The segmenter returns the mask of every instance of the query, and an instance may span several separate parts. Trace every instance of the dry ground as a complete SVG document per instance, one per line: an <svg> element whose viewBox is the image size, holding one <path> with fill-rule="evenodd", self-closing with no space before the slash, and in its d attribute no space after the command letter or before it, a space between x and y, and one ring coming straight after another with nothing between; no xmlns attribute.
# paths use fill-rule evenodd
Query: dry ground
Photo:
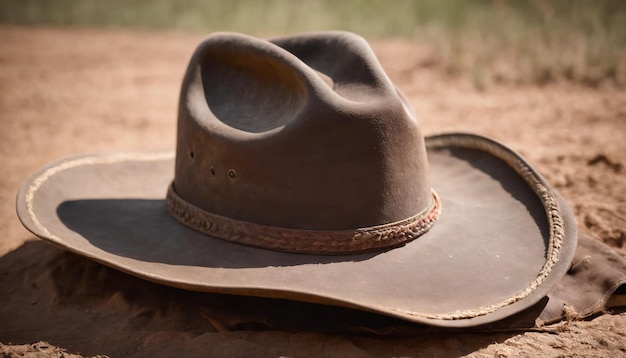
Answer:
<svg viewBox="0 0 626 358"><path fill-rule="evenodd" d="M436 332L396 337L379 337L350 333L335 334L312 331L280 331L233 325L219 318L219 307L212 307L214 312L194 312L175 302L196 299L182 291L161 289L57 249L34 238L20 224L14 212L14 197L21 182L41 165L66 155L85 152L173 149L175 142L176 109L180 82L188 60L202 34L112 30L0 27L0 159L3 166L0 186L0 355L61 356L69 352L87 355L152 356L212 355L217 356L453 356L469 354L480 356L611 356L626 355L626 315L604 315L594 320L552 327L546 332L482 334ZM466 77L449 78L433 54L418 44L402 41L373 42L373 47L390 76L411 100L426 134L453 131L469 131L491 136L518 150L546 176L573 206L580 226L626 256L626 93L610 88L586 88L565 83L541 87L492 85L479 92Z"/></svg>

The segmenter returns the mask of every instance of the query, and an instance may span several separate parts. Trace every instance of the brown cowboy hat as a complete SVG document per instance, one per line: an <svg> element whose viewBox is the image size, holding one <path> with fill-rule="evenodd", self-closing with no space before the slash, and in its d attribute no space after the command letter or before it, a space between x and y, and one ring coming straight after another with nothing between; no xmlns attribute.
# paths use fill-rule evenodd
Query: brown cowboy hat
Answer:
<svg viewBox="0 0 626 358"><path fill-rule="evenodd" d="M220 293L284 298L356 308L436 326L467 327L498 321L529 308L546 296L568 269L576 247L576 226L570 208L534 169L514 151L493 140L470 134L448 134L424 138L409 104L386 75L365 40L350 33L329 32L302 35L266 41L238 34L216 33L205 39L194 53L185 76L180 97L176 153L125 153L86 155L67 158L44 167L25 182L17 196L17 212L24 225L36 235L66 249L147 280L186 289Z"/></svg>

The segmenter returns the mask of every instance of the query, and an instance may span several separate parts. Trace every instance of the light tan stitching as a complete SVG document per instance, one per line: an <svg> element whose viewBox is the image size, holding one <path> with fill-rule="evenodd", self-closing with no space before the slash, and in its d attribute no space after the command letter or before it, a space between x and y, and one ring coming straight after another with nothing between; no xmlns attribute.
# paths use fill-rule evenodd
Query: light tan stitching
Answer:
<svg viewBox="0 0 626 358"><path fill-rule="evenodd" d="M81 157L62 162L45 170L31 182L25 195L26 208L31 220L43 235L43 236L61 243L62 240L50 233L40 222L34 212L34 198L37 192L46 181L58 173L76 167L89 165L106 164L128 161L154 161L174 158L174 152L168 151L169 152L147 153L123 153L95 156L89 156Z"/></svg>
<svg viewBox="0 0 626 358"><path fill-rule="evenodd" d="M426 138L426 144L428 148L433 149L448 147L460 147L485 151L504 161L523 178L536 194L542 203L546 212L549 226L549 243L546 255L546 260L535 280L522 290L498 303L484 306L474 309L460 310L453 312L441 314L428 314L392 308L385 309L400 314L428 319L447 320L469 319L495 312L499 309L517 302L527 297L543 283L559 260L559 255L564 239L564 223L559 205L555 195L533 169L528 166L519 156L509 149L497 143L482 137L465 134L451 134ZM84 157L62 163L47 169L43 173L33 180L25 196L27 210L33 222L47 238L61 242L59 238L51 234L38 220L33 210L33 200L36 193L46 180L64 170L78 166L121 162L129 160L157 160L173 158L173 153L139 154L129 154L125 153L117 155Z"/></svg>
<svg viewBox="0 0 626 358"><path fill-rule="evenodd" d="M543 283L559 260L560 251L564 240L564 223L559 205L556 197L539 175L513 151L502 145L486 138L469 134L454 134L428 137L426 141L427 148L433 149L449 147L459 147L479 150L489 153L502 160L519 174L537 195L543 205L547 215L549 230L549 242L546 254L546 260L535 280L522 290L498 303L484 306L474 309L462 310L441 314L427 314L392 308L388 309L405 315L429 319L446 320L456 320L473 318L495 312L499 309L517 302L527 297Z"/></svg>

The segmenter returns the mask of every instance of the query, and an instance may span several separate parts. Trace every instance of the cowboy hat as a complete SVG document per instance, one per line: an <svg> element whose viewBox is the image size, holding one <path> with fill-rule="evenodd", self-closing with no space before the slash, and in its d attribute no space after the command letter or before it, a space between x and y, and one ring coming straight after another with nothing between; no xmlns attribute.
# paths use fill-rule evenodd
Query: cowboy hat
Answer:
<svg viewBox="0 0 626 358"><path fill-rule="evenodd" d="M576 247L576 226L570 207L531 166L514 151L493 140L478 135L455 133L423 138L410 105L385 74L368 44L353 33L321 32L266 41L238 34L218 33L210 35L196 49L183 80L179 106L176 152L94 154L70 157L45 166L27 180L18 192L17 213L23 224L36 235L66 249L144 279L184 289L230 294L284 298L362 309L425 324L450 327L478 326L504 319L533 306L546 296L568 269Z"/></svg>

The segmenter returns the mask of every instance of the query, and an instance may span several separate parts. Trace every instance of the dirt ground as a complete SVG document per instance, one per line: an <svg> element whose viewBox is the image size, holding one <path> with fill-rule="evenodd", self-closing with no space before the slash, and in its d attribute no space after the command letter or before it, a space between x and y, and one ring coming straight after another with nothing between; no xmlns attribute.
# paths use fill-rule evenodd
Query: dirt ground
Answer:
<svg viewBox="0 0 626 358"><path fill-rule="evenodd" d="M0 190L0 356L68 356L72 354L122 356L344 356L355 357L380 356L626 356L626 314L606 314L589 321L557 324L542 331L487 333L432 331L383 337L362 332L330 332L326 329L273 329L245 324L247 316L260 314L251 305L282 308L278 315L284 319L300 306L282 302L263 302L242 298L237 313L220 310L224 297L195 294L147 283L60 250L37 239L20 225L14 210L15 195L22 181L42 165L67 155L90 152L174 149L178 91L189 57L203 35L171 32L9 27L0 27L0 159L2 163ZM418 43L399 41L376 41L372 45L387 72L413 104L426 135L452 131L469 131L490 136L521 152L574 207L580 227L626 256L626 93L607 86L593 89L565 83L536 87L493 84L482 90L475 89L469 75L453 78L446 75L436 55Z"/></svg>

